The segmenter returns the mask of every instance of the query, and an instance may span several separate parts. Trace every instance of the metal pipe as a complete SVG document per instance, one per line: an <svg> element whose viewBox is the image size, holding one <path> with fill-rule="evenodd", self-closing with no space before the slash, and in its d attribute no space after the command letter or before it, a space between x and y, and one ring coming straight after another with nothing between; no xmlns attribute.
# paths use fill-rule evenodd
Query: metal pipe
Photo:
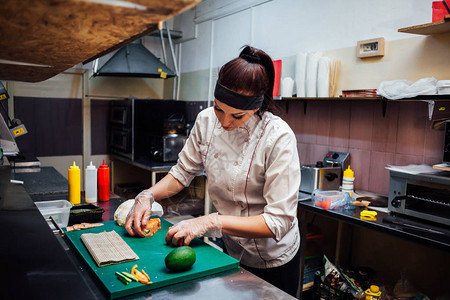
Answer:
<svg viewBox="0 0 450 300"><path fill-rule="evenodd" d="M211 105L211 99L212 87L213 59L213 50L214 42L213 44L214 38L214 22L216 21L211 21L211 25L210 44L210 68L209 80L208 93L208 107L212 106Z"/></svg>
<svg viewBox="0 0 450 300"><path fill-rule="evenodd" d="M180 90L181 74L180 74L176 77L177 79L177 86L176 99L179 100L180 94ZM181 62L182 48L182 44L179 44L177 45L178 49L178 64L180 67L180 73L181 71Z"/></svg>
<svg viewBox="0 0 450 300"><path fill-rule="evenodd" d="M171 35L169 27L167 23L167 21L164 22L165 24L168 36L170 48L173 62L175 70L175 72L177 76L179 75L178 70L177 64L176 64L174 51L173 46Z"/></svg>
<svg viewBox="0 0 450 300"><path fill-rule="evenodd" d="M158 31L160 31L160 35L161 43L162 47L163 55L164 64L166 64L167 59L166 55L165 44L163 34L163 28L162 28Z"/></svg>

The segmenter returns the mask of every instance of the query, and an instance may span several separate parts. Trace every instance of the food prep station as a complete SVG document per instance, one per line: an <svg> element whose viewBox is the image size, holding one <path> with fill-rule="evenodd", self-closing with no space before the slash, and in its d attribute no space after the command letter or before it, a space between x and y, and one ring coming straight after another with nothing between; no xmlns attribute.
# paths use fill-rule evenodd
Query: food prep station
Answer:
<svg viewBox="0 0 450 300"><path fill-rule="evenodd" d="M2 239L0 250L2 254L0 261L4 273L2 294L9 299L35 298L37 294L47 299L59 299L63 297L67 299L109 299L109 295L105 291L100 283L90 271L86 264L71 248L64 237L53 232L22 185L11 183L11 168L7 163L0 166L0 228ZM281 296L285 299L295 299L282 291L242 268L234 269L203 277L128 296L127 299L179 299L192 298L205 299L213 297L217 299L258 299L277 298ZM103 221L112 220L115 209L126 200L121 198L114 198L99 205L104 208Z"/></svg>

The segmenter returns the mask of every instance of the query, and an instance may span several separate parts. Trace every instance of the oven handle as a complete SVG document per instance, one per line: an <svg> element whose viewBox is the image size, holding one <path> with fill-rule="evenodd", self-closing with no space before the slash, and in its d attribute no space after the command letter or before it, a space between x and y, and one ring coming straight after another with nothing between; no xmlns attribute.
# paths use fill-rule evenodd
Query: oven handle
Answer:
<svg viewBox="0 0 450 300"><path fill-rule="evenodd" d="M392 199L391 203L393 207L399 208L401 204L401 202L407 199L407 195L403 195L401 196L397 196Z"/></svg>

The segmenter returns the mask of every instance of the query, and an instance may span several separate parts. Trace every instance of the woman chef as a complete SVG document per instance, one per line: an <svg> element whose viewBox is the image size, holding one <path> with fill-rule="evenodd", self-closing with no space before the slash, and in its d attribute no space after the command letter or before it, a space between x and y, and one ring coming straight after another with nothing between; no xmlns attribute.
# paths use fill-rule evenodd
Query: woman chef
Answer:
<svg viewBox="0 0 450 300"><path fill-rule="evenodd" d="M165 240L174 244L181 238L187 246L194 238L202 236L223 237L225 252L239 260L244 268L294 296L298 287L300 258L298 253L300 238L296 215L298 192L300 181L300 168L295 135L287 124L280 118L272 114L275 107L272 95L274 83L274 68L271 58L261 50L246 46L238 57L225 64L220 70L214 93L215 97L214 106L201 111L198 116L186 144L181 152L177 163L164 178L155 185L139 194L127 218L125 227L130 235L145 236L140 226L145 226L150 216L153 201L170 197L189 185L195 176L206 173L210 198L218 212L178 223L169 230Z"/></svg>

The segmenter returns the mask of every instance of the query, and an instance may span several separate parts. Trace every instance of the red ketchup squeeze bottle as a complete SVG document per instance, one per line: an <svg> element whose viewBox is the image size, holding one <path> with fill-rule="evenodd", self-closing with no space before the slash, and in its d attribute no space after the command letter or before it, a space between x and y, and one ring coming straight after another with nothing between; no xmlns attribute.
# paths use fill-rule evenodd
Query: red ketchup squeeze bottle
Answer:
<svg viewBox="0 0 450 300"><path fill-rule="evenodd" d="M98 171L98 175L97 179L98 185L98 201L109 201L109 196L110 176L110 171L108 165L106 165L104 160L103 159L103 164L99 166Z"/></svg>

